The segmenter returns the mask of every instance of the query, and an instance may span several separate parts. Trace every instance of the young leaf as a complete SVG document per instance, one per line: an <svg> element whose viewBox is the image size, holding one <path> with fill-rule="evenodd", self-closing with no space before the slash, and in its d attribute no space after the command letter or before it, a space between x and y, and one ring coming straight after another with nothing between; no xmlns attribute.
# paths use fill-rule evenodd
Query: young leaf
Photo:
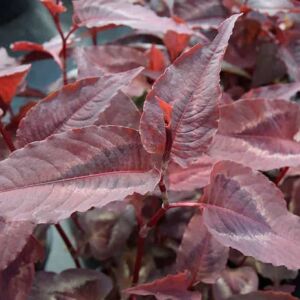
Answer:
<svg viewBox="0 0 300 300"><path fill-rule="evenodd" d="M114 25L118 26L123 25L139 30L154 33L163 34L170 30L181 33L191 34L192 30L185 24L177 24L173 19L165 17L159 17L152 11L147 8L140 5L136 5L126 0L73 0L74 12L74 22L79 26L85 26L89 28L98 27L104 27L110 25Z"/></svg>
<svg viewBox="0 0 300 300"><path fill-rule="evenodd" d="M91 126L54 135L43 141L29 144L25 147L12 153L8 158L0 163L0 214L10 220L19 221L28 220L38 223L56 222L69 216L76 211L85 211L94 206L101 207L112 201L120 200L135 192L143 194L149 191L153 191L160 178L160 173L156 168L152 159L143 149L138 132L129 128L113 126L105 126L101 127Z"/></svg>
<svg viewBox="0 0 300 300"><path fill-rule="evenodd" d="M300 218L288 212L285 201L281 192L278 188L263 175L248 168L233 162L226 161L215 164L211 176L211 183L205 190L204 210L203 213L204 221L209 231L218 241L224 245L238 250L247 256L252 256L263 262L270 263L276 266L284 265L290 269L299 269L300 265L300 243L297 237L300 233Z"/></svg>
<svg viewBox="0 0 300 300"><path fill-rule="evenodd" d="M75 59L78 66L78 78L82 79L82 78L102 76L108 73L116 73L128 71L141 66L146 67L147 65L147 58L143 52L133 48L127 46L115 45L102 45L104 46L81 47L76 49L75 55Z"/></svg>
<svg viewBox="0 0 300 300"><path fill-rule="evenodd" d="M27 222L10 222L3 220L5 219L0 218L0 244L4 246L0 248L0 258L1 256L0 265L0 271L6 268L10 262L12 262L22 250L26 244L29 238L33 231L34 227L33 223Z"/></svg>
<svg viewBox="0 0 300 300"><path fill-rule="evenodd" d="M106 75L100 78L90 78L81 80L70 84L51 94L46 98L38 103L27 115L21 122L17 134L18 142L18 146L22 147L28 143L44 139L52 134L65 131L74 128L79 128L91 125L101 125L101 114L105 112L110 106L112 101L116 101L119 97L123 97L119 92L119 90L129 84L133 78L139 74L142 68L138 68L133 70L121 73Z"/></svg>
<svg viewBox="0 0 300 300"><path fill-rule="evenodd" d="M228 300L254 300L252 299L259 300L295 300L299 299L287 293L282 292L268 291L258 291L256 292L251 293L244 295L237 295L229 298Z"/></svg>
<svg viewBox="0 0 300 300"><path fill-rule="evenodd" d="M300 92L300 85L299 81L294 83L279 84L275 84L258 88L252 89L243 95L242 95L241 99L254 99L281 100L290 100L291 97L295 95L299 90Z"/></svg>
<svg viewBox="0 0 300 300"><path fill-rule="evenodd" d="M300 143L296 141L300 123L300 110L298 104L281 100L274 100L270 101L262 99L249 100L240 100L228 105L224 105L220 107L220 119L218 132L215 137L209 153L213 158L233 160L256 169L267 170L288 166L295 166L300 165Z"/></svg>
<svg viewBox="0 0 300 300"><path fill-rule="evenodd" d="M69 269L59 274L48 272L38 272L30 295L29 300L54 299L69 300L67 299L86 300L103 300L109 294L113 287L111 279L106 275L98 271L83 269Z"/></svg>
<svg viewBox="0 0 300 300"><path fill-rule="evenodd" d="M164 73L156 82L148 95L144 105L144 112L142 116L140 130L143 143L148 152L155 153L160 153L164 151L165 141L165 132L163 116L162 112L159 108L156 99L158 97L169 103L173 108L171 124L173 143L171 151L171 158L177 163L183 166L195 162L207 149L217 128L218 114L218 101L221 96L219 81L219 74L221 67L221 61L225 52L234 24L239 15L234 15L228 19L220 26L218 35L209 46L203 48L198 44L178 58Z"/></svg>
<svg viewBox="0 0 300 300"><path fill-rule="evenodd" d="M188 45L189 40L190 36L186 34L179 34L175 32L171 31L169 31L165 34L164 39L164 43L166 46L168 50L171 60L172 61L174 61L183 51Z"/></svg>
<svg viewBox="0 0 300 300"><path fill-rule="evenodd" d="M6 104L10 104L10 103L12 99L15 95L17 91L18 86L19 86L27 75L30 69L31 65L22 65L18 66L13 66L0 68L0 99L2 99Z"/></svg>
<svg viewBox="0 0 300 300"><path fill-rule="evenodd" d="M47 8L52 15L60 14L65 12L66 10L66 8L59 0L58 5L55 0L41 0L42 4Z"/></svg>
<svg viewBox="0 0 300 300"><path fill-rule="evenodd" d="M168 275L162 279L158 279L152 282L139 285L128 289L124 291L129 294L142 295L142 296L151 295L155 296L157 300L201 300L201 295L197 292L188 291L188 288L191 282L190 275L186 272L182 272L184 273L180 273L173 275Z"/></svg>
<svg viewBox="0 0 300 300"><path fill-rule="evenodd" d="M214 283L218 277L220 277L221 273L225 268L227 261L229 248L225 247L216 240L208 231L203 222L203 217L199 214L195 214L190 221L184 233L180 247L178 251L176 263L176 270L179 271L189 270L192 274L193 282L197 282L201 281L207 283Z"/></svg>

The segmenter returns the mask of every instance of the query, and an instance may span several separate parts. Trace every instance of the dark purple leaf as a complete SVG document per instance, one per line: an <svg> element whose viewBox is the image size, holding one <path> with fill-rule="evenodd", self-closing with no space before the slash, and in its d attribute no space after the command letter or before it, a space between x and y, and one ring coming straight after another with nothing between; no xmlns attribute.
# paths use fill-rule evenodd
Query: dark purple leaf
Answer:
<svg viewBox="0 0 300 300"><path fill-rule="evenodd" d="M158 279L152 282L138 285L124 291L129 294L141 295L145 296L147 295L151 295L155 296L157 300L201 300L201 296L198 292L194 292L188 291L189 286L191 282L190 276L187 271L183 273L179 273L174 275L168 275L164 278Z"/></svg>
<svg viewBox="0 0 300 300"><path fill-rule="evenodd" d="M132 129L114 126L105 126L101 127L91 126L54 135L43 141L29 144L25 147L12 153L7 159L0 162L0 210L2 216L15 221L30 220L38 223L55 222L68 217L75 211L87 211L91 206L101 207L110 202L120 200L135 192L143 194L154 189L159 180L160 174L155 167L151 157L143 149L138 132Z"/></svg>
<svg viewBox="0 0 300 300"><path fill-rule="evenodd" d="M210 233L222 244L238 250L247 256L252 256L263 262L270 263L276 266L284 265L290 269L299 269L300 265L300 243L297 237L300 233L300 218L288 212L285 201L281 192L273 183L260 173L233 162L225 161L216 164L212 172L210 186L206 188L204 199L204 212L203 210L204 221Z"/></svg>
<svg viewBox="0 0 300 300"><path fill-rule="evenodd" d="M21 300L28 299L28 294L29 294L34 277L35 271L34 267L34 263L38 261L43 258L43 249L39 243L32 237L31 237L26 245L18 256L4 271L0 272L0 281L1 299L10 300ZM15 238L19 238L16 235Z"/></svg>
<svg viewBox="0 0 300 300"><path fill-rule="evenodd" d="M298 104L281 100L274 100L270 101L261 99L249 100L240 100L228 105L223 105L220 109L220 119L218 132L215 137L209 153L214 159L226 159L235 161L242 163L255 169L266 170L288 166L293 166L300 165L300 144L297 140L297 134L299 130L300 120L300 110Z"/></svg>
<svg viewBox="0 0 300 300"><path fill-rule="evenodd" d="M107 75L105 75L100 78L90 78L81 80L70 84L51 94L34 107L21 122L17 134L19 148L31 142L42 140L54 133L62 132L70 129L83 127L91 125L107 124L106 118L112 113L105 110L114 110L114 108L109 108L111 104L121 98L122 103L128 101L128 110L133 110L133 105L127 98L120 94L120 90L130 83L140 72L143 69L139 68L127 72ZM117 124L122 126L126 120L124 114L124 120L120 119L120 123L115 119L111 125ZM129 123L133 122L131 114L127 112L129 119ZM101 115L103 115L104 123L101 122ZM136 111L132 113L136 116Z"/></svg>
<svg viewBox="0 0 300 300"><path fill-rule="evenodd" d="M189 270L192 274L193 282L198 282L200 281L208 283L214 283L225 268L227 262L229 249L221 244L208 232L206 227L203 222L203 217L199 214L195 214L190 221L184 233L180 247L178 250L176 264L176 270L179 271Z"/></svg>
<svg viewBox="0 0 300 300"><path fill-rule="evenodd" d="M121 255L121 254L132 231L135 224L134 213L131 206L129 206L124 202L112 202L102 208L91 210L79 216L79 221L80 225L83 230L83 239L80 235L78 241L80 248L84 248L95 258L99 260L103 260Z"/></svg>
<svg viewBox="0 0 300 300"><path fill-rule="evenodd" d="M103 300L109 293L112 289L112 281L108 276L98 271L83 269L70 269L58 274L47 272L38 272L28 300L50 300L54 299L65 300Z"/></svg>
<svg viewBox="0 0 300 300"><path fill-rule="evenodd" d="M207 150L217 129L218 113L218 101L221 97L219 81L219 75L221 68L221 62L224 54L235 22L240 15L234 15L225 21L219 28L219 33L213 41L208 47L202 48L199 44L195 46L190 50L179 57L163 74L155 83L146 100L141 121L141 133L142 141L148 152L155 153L163 153L165 145L165 126L162 112L157 101L157 97L169 103L173 108L171 124L171 128L173 141L171 152L171 157L174 161L182 166L189 164L195 163L200 156Z"/></svg>

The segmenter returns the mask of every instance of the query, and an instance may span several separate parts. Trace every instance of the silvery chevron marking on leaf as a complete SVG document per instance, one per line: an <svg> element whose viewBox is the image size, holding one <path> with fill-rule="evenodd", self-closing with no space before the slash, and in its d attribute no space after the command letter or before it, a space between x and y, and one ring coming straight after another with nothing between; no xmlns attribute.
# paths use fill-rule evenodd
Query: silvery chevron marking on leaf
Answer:
<svg viewBox="0 0 300 300"><path fill-rule="evenodd" d="M0 162L0 209L1 215L9 220L20 221L26 220L38 223L56 222L69 216L76 211L85 211L94 206L99 208L112 201L121 200L135 192L142 194L153 191L160 178L160 173L156 168L155 163L150 155L143 149L138 132L133 129L115 126L104 126L100 127L92 126L53 135L45 140L29 144L23 148L14 152L6 159Z"/></svg>
<svg viewBox="0 0 300 300"><path fill-rule="evenodd" d="M223 161L217 163L214 167L211 176L211 183L205 190L203 215L204 221L210 233L222 244L238 250L247 256L252 256L263 262L270 263L276 266L284 265L290 269L300 269L300 243L299 239L300 231L300 218L287 210L286 204L282 192L267 178L262 174L242 165L228 161Z"/></svg>
<svg viewBox="0 0 300 300"><path fill-rule="evenodd" d="M158 97L169 103L173 108L171 124L171 128L173 140L173 145L171 151L171 159L183 166L185 166L196 161L208 148L217 129L218 123L218 101L221 97L220 82L219 74L221 69L221 63L230 37L235 23L240 15L233 15L222 23L219 28L219 32L213 41L207 46L202 46L198 44L182 55L170 66L165 71L161 77L156 81L146 99L142 116L140 129L142 141L146 150L151 153L163 153L166 138L165 133L163 114L155 100Z"/></svg>

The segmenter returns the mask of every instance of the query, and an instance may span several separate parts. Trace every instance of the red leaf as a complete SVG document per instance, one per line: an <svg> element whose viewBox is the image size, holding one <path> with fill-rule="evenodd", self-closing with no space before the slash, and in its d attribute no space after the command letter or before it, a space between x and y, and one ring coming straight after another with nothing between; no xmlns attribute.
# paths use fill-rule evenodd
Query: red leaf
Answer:
<svg viewBox="0 0 300 300"><path fill-rule="evenodd" d="M215 160L205 155L199 159L196 163L185 168L181 167L172 161L169 165L168 170L169 189L175 191L189 191L201 188L209 184L209 180L210 174Z"/></svg>
<svg viewBox="0 0 300 300"><path fill-rule="evenodd" d="M149 62L148 69L155 72L162 72L165 68L165 58L163 52L154 45L152 45L149 52Z"/></svg>
<svg viewBox="0 0 300 300"><path fill-rule="evenodd" d="M233 162L225 161L216 164L212 172L210 185L205 191L205 199L203 215L204 221L210 233L222 244L238 250L247 256L252 256L263 262L270 263L276 266L283 265L290 269L299 269L300 265L300 243L297 237L300 233L300 218L288 212L285 201L281 192L278 188L263 175L248 168Z"/></svg>
<svg viewBox="0 0 300 300"><path fill-rule="evenodd" d="M104 27L110 25L120 26L121 25L128 26L134 29L154 33L162 34L170 30L172 30L181 33L191 34L193 32L184 24L178 24L170 18L157 16L154 12L147 8L139 5L135 5L125 0L79 0L73 1L74 9L74 22L79 26L85 26L89 28L98 27Z"/></svg>
<svg viewBox="0 0 300 300"><path fill-rule="evenodd" d="M221 273L225 268L227 262L229 249L220 244L207 230L206 226L204 225L202 216L199 214L195 214L190 221L184 233L180 247L178 250L176 264L176 270L179 271L189 270L192 274L194 283L201 281L207 283L214 283L221 274Z"/></svg>
<svg viewBox="0 0 300 300"><path fill-rule="evenodd" d="M0 265L0 271L6 268L10 262L12 262L16 257L22 250L26 244L29 238L33 231L34 227L33 223L27 222L8 222L1 218L0 219L0 244L6 247L1 247L0 252L0 258L1 256Z"/></svg>
<svg viewBox="0 0 300 300"><path fill-rule="evenodd" d="M65 12L66 11L66 7L59 1L58 5L55 0L41 0L42 4L47 8L52 15L60 14Z"/></svg>
<svg viewBox="0 0 300 300"><path fill-rule="evenodd" d="M53 58L54 60L62 70L63 66L62 60L60 56L62 49L62 42L60 36L56 36L49 41L42 44L35 43L26 41L22 41L16 42L11 45L11 49L14 51L26 51L31 52L22 60L26 62L37 60L35 59ZM73 42L70 38L68 41L68 45L69 45Z"/></svg>
<svg viewBox="0 0 300 300"><path fill-rule="evenodd" d="M126 293L131 294L146 296L147 295L151 295L155 296L157 300L201 300L201 295L197 292L192 292L187 290L191 282L189 274L186 272L180 273L173 275L168 275L162 279L158 279L152 282L139 285L125 290Z"/></svg>
<svg viewBox="0 0 300 300"><path fill-rule="evenodd" d="M30 300L52 299L67 300L75 299L78 300L101 300L105 299L112 289L112 281L108 276L98 271L85 269L68 269L59 274L47 272L38 272L30 295Z"/></svg>
<svg viewBox="0 0 300 300"><path fill-rule="evenodd" d="M300 144L296 140L299 129L300 121L300 112L298 104L280 100L273 100L271 101L260 99L254 100L241 100L231 104L220 107L220 119L218 132L216 136L209 152L211 156L217 159L226 159L236 161L244 164L256 169L267 170L288 166L295 166L300 165Z"/></svg>
<svg viewBox="0 0 300 300"><path fill-rule="evenodd" d="M229 298L228 300L254 300L252 299L259 300L296 300L298 299L287 293L282 292L264 291L259 291L251 293L244 295L237 295Z"/></svg>
<svg viewBox="0 0 300 300"><path fill-rule="evenodd" d="M139 68L127 72L108 75L98 78L90 78L81 80L65 86L56 92L51 94L46 98L38 103L27 115L21 122L17 133L18 145L21 147L31 142L45 139L51 134L65 131L69 129L80 128L85 126L107 124L106 118L110 116L118 105L114 104L114 108L110 107L112 103L121 98L122 103L127 102L128 106L123 117L129 116L127 127L132 122L137 123L133 120L132 115L136 116L136 110L130 100L120 93L120 89L129 84L138 74L143 69ZM114 124L123 125L128 120L120 118L113 121L110 125ZM103 116L103 123L100 121Z"/></svg>
<svg viewBox="0 0 300 300"><path fill-rule="evenodd" d="M188 44L190 37L189 35L185 34L179 34L175 32L171 31L169 31L165 34L164 39L164 43L166 46L170 55L171 59L171 61L174 61L183 51L188 45Z"/></svg>
<svg viewBox="0 0 300 300"><path fill-rule="evenodd" d="M231 296L237 294L246 294L257 290L259 282L258 277L255 271L250 267L246 266L232 270L228 269L224 271L222 275L217 281L213 288L214 300L223 300L227 299Z"/></svg>
<svg viewBox="0 0 300 300"><path fill-rule="evenodd" d="M22 82L27 75L29 71L31 66L29 65L22 65L18 66L15 66L0 68L0 98L7 104L9 104L14 96L15 96L18 87Z"/></svg>
<svg viewBox="0 0 300 300"><path fill-rule="evenodd" d="M105 46L81 47L76 49L75 57L78 67L78 76L80 79L88 77L101 76L108 73L113 73L124 72L141 66L146 67L147 65L147 59L144 53L140 51L133 48L127 46L113 45L103 45Z"/></svg>
<svg viewBox="0 0 300 300"><path fill-rule="evenodd" d="M28 220L39 223L56 222L69 216L76 211L85 211L94 206L101 207L112 201L120 200L135 192L143 194L149 191L153 191L161 175L154 165L152 158L143 149L138 132L132 129L114 126L105 126L101 127L91 126L54 135L43 141L29 144L25 147L12 153L8 158L0 163L0 207L1 215L15 221Z"/></svg>
<svg viewBox="0 0 300 300"><path fill-rule="evenodd" d="M259 98L257 99L277 100L290 100L291 97L295 95L299 90L300 92L300 83L296 82L295 83L277 84L262 87L258 88L252 89L243 95L242 95L241 99L252 99Z"/></svg>
<svg viewBox="0 0 300 300"><path fill-rule="evenodd" d="M225 51L235 22L240 15L235 15L225 21L219 29L219 33L211 44L207 47L202 49L199 44L178 58L164 73L155 83L144 104L144 111L141 121L141 135L144 146L150 153L162 153L164 150L166 137L165 132L163 114L158 106L156 99L158 97L169 103L173 108L171 126L173 141L173 146L171 150L171 158L180 165L185 166L194 162L207 150L217 129L218 113L218 101L221 96L219 81L219 75L221 67L221 61Z"/></svg>
<svg viewBox="0 0 300 300"><path fill-rule="evenodd" d="M170 127L172 114L172 106L163 100L158 97L157 98L159 105L162 110L164 115L164 119L165 121L166 127Z"/></svg>

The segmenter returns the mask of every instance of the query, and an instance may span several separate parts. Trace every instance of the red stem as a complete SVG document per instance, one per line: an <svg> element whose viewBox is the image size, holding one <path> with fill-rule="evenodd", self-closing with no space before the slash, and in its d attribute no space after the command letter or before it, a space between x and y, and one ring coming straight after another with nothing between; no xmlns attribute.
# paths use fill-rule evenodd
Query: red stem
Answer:
<svg viewBox="0 0 300 300"><path fill-rule="evenodd" d="M289 167L285 167L281 169L280 170L280 171L278 175L274 180L274 182L277 186L279 185L281 181L284 177L288 171L289 169Z"/></svg>
<svg viewBox="0 0 300 300"><path fill-rule="evenodd" d="M94 46L97 46L98 42L97 41L97 30L95 28L91 28L89 31L91 36L92 42Z"/></svg>
<svg viewBox="0 0 300 300"><path fill-rule="evenodd" d="M137 248L136 259L135 263L133 276L132 285L135 285L139 280L139 273L141 268L142 262L143 257L144 253L145 237L139 234L138 237L137 244Z"/></svg>
<svg viewBox="0 0 300 300"><path fill-rule="evenodd" d="M61 226L61 225L57 223L56 225L55 223L55 227L58 232L59 233L67 248L72 257L76 267L79 268L81 268L81 265L79 260L77 257L77 253L73 246L64 230Z"/></svg>

